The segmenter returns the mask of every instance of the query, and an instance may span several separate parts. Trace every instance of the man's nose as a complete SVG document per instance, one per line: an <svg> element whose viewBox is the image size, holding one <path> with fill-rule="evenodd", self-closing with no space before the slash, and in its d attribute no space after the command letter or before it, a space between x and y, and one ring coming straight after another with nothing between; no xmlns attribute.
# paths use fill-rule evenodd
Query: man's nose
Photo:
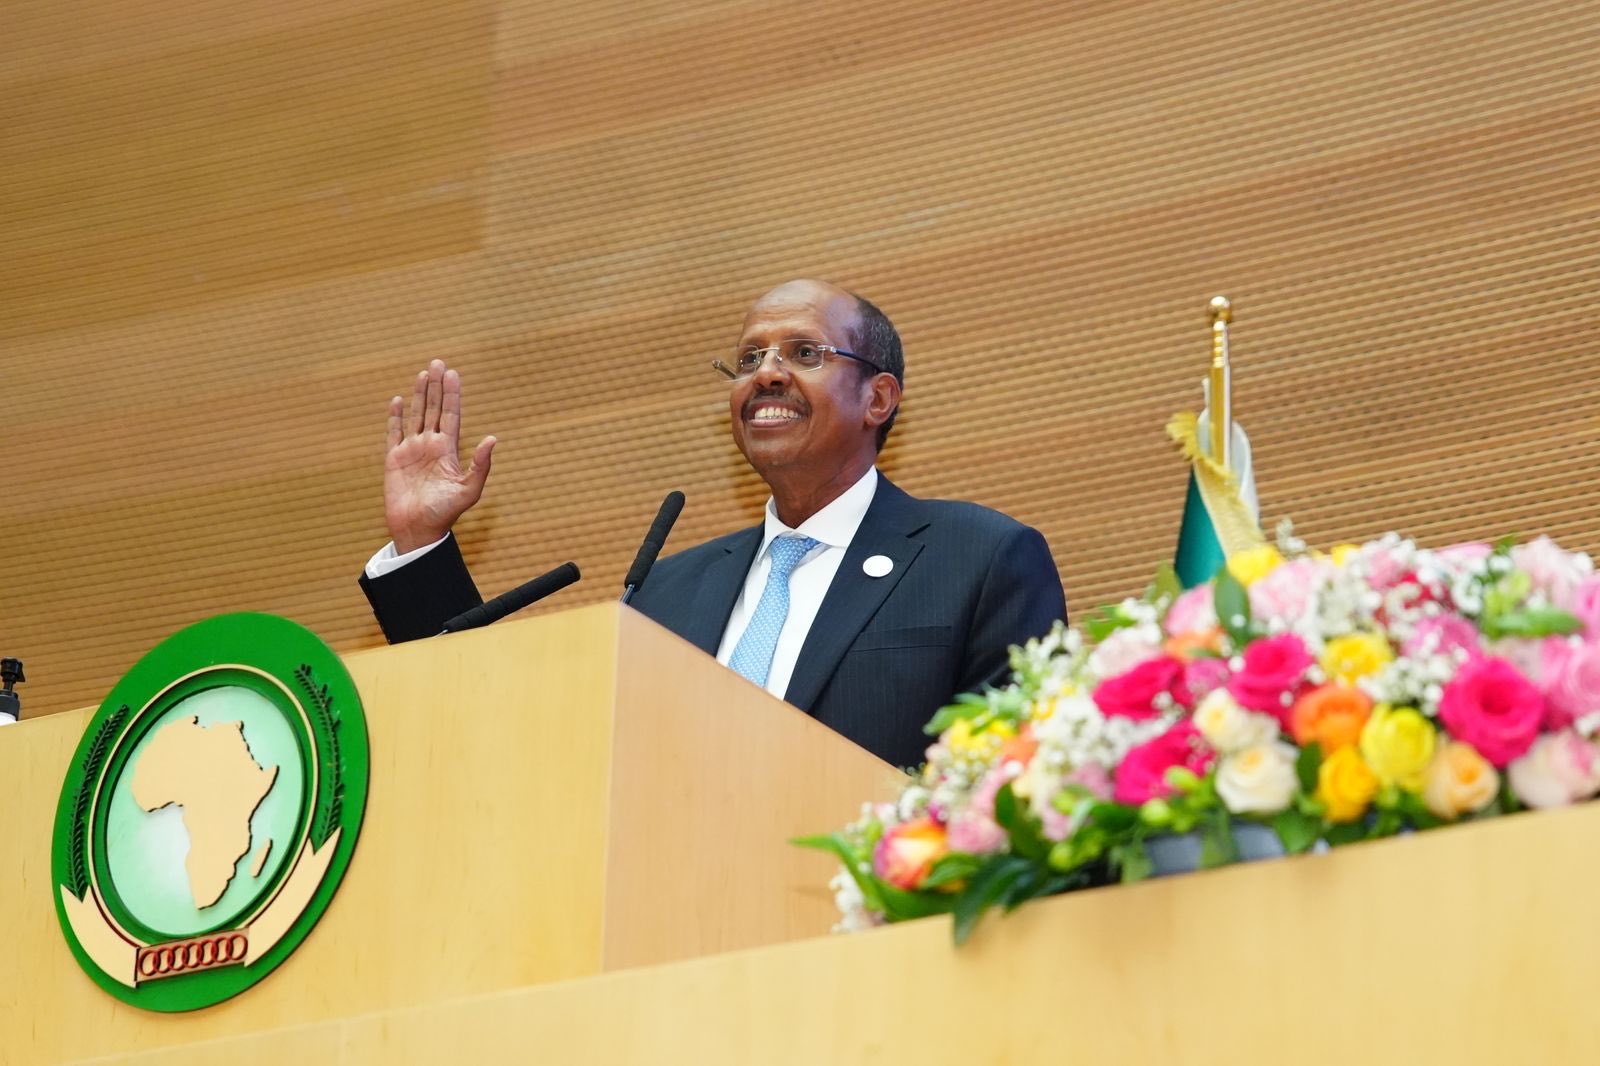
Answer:
<svg viewBox="0 0 1600 1066"><path fill-rule="evenodd" d="M789 367L778 350L774 349L763 353L762 361L752 375L756 385L763 386L786 383L792 376Z"/></svg>

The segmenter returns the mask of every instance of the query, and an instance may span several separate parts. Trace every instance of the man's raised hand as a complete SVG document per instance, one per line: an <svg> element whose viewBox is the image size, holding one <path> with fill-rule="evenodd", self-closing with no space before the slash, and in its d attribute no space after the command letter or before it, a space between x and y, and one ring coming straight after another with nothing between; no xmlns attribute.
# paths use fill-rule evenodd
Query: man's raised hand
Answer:
<svg viewBox="0 0 1600 1066"><path fill-rule="evenodd" d="M403 554L439 540L482 495L496 438L489 435L476 446L469 466L463 471L459 461L461 405L461 376L438 359L417 375L409 410L398 395L389 402L384 477L385 519L397 553Z"/></svg>

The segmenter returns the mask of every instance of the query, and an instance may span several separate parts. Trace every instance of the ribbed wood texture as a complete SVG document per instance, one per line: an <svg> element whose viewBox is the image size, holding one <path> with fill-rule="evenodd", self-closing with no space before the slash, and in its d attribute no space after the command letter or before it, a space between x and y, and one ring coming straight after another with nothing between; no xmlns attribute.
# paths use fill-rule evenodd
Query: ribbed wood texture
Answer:
<svg viewBox="0 0 1600 1066"><path fill-rule="evenodd" d="M488 496L460 531L486 594L573 557L587 576L545 610L611 597L661 494L682 487L690 501L669 550L756 520L766 492L729 443L724 392L706 366L732 343L747 301L784 277L820 274L867 293L894 317L908 344L907 401L882 465L910 491L996 505L1047 532L1076 609L1134 590L1174 545L1185 474L1161 429L1173 410L1195 407L1206 354L1205 299L1219 291L1236 298L1237 409L1254 438L1264 508L1319 544L1400 528L1433 543L1516 531L1600 550L1600 237L1600 4L1567 2L1113 3L693 0L295 0L243 8L233 0L6 0L0 10L0 395L5 462L0 653L26 658L30 715L95 702L142 651L177 627L220 610L263 609L298 619L343 649L379 641L353 577L384 537L379 487L384 404L433 355L463 368L467 433L502 437Z"/></svg>

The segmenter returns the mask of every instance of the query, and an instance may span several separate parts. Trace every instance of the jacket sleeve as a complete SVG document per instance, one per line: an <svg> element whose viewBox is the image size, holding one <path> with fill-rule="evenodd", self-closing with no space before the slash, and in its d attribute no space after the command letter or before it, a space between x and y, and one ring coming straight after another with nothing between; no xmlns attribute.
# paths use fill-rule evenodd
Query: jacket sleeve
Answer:
<svg viewBox="0 0 1600 1066"><path fill-rule="evenodd" d="M1066 621L1067 611L1059 573L1045 538L1033 527L1014 526L996 547L979 596L963 655L956 693L968 692L1005 681L1009 676L1009 647L1046 634L1057 620Z"/></svg>
<svg viewBox="0 0 1600 1066"><path fill-rule="evenodd" d="M483 602L452 534L430 551L394 571L379 578L368 578L363 571L359 582L388 641L392 644L437 635L447 620Z"/></svg>

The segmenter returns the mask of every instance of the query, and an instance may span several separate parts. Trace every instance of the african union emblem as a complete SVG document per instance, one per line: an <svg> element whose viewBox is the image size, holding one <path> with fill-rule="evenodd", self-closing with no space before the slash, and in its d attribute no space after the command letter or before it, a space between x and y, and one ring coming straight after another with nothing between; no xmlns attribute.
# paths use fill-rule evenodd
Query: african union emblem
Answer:
<svg viewBox="0 0 1600 1066"><path fill-rule="evenodd" d="M52 869L58 915L71 950L88 974L114 996L140 1007L165 1012L213 1005L255 984L293 951L325 910L351 858L363 816L368 780L367 728L354 685L337 656L311 632L282 618L236 613L193 625L158 645L117 684L87 727L66 776L55 821Z"/></svg>

